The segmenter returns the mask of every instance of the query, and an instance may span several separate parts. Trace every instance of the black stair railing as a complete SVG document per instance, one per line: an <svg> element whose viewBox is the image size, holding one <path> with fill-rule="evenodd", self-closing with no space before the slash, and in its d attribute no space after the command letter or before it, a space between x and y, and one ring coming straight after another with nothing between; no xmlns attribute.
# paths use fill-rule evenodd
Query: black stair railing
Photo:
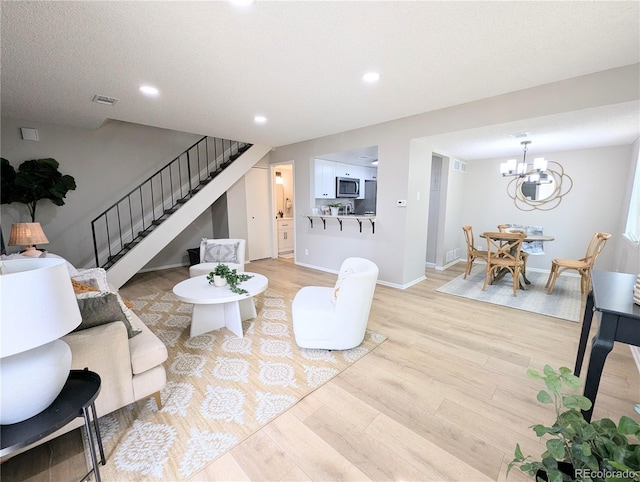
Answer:
<svg viewBox="0 0 640 482"><path fill-rule="evenodd" d="M204 137L198 141L111 206L91 222L96 266L106 268L111 266L179 208L203 187L211 181L252 145L242 142L210 137Z"/></svg>

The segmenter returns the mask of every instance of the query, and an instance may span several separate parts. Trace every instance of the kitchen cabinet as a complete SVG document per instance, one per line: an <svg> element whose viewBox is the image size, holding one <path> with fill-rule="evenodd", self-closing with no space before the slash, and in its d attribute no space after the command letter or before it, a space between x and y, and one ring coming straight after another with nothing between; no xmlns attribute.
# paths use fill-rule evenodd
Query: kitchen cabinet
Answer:
<svg viewBox="0 0 640 482"><path fill-rule="evenodd" d="M377 168L373 167L364 167L364 180L377 180Z"/></svg>
<svg viewBox="0 0 640 482"><path fill-rule="evenodd" d="M314 186L315 198L332 199L336 198L336 162L319 159L315 159L314 166Z"/></svg>
<svg viewBox="0 0 640 482"><path fill-rule="evenodd" d="M293 220L291 219L280 218L277 220L278 234L278 254L282 254L289 253L293 252L294 248L293 237Z"/></svg>
<svg viewBox="0 0 640 482"><path fill-rule="evenodd" d="M336 164L335 177L348 177L361 179L363 176L363 167L361 166L352 165L338 162Z"/></svg>

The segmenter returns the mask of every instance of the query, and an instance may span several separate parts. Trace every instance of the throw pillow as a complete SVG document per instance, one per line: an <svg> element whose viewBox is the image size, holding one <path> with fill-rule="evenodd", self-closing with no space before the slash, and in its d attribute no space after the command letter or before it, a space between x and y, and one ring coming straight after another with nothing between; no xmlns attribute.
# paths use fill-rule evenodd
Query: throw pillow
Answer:
<svg viewBox="0 0 640 482"><path fill-rule="evenodd" d="M71 279L72 286L73 288L75 293L78 294L88 292L95 292L100 291L96 288L98 287L88 285L80 282L74 279Z"/></svg>
<svg viewBox="0 0 640 482"><path fill-rule="evenodd" d="M72 277L73 280L95 288L101 292L105 292L110 291L110 289L107 278L106 271L102 268L91 268L80 270L77 275Z"/></svg>
<svg viewBox="0 0 640 482"><path fill-rule="evenodd" d="M239 242L223 244L212 242L207 242L204 250L202 262L232 263L239 264L238 251Z"/></svg>
<svg viewBox="0 0 640 482"><path fill-rule="evenodd" d="M105 324L116 321L122 321L127 329L128 339L142 332L135 329L126 315L116 293L106 292L95 295L87 296L89 293L77 296L78 304L82 318L82 322L74 331L78 331Z"/></svg>
<svg viewBox="0 0 640 482"><path fill-rule="evenodd" d="M332 293L332 300L334 303L336 302L343 282L346 279L354 273L353 268L348 267L341 270L340 272Z"/></svg>

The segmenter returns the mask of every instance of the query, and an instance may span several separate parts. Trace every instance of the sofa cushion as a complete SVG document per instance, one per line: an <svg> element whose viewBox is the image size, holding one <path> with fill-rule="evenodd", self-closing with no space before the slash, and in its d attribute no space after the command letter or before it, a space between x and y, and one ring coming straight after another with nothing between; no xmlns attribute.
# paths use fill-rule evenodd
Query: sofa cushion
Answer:
<svg viewBox="0 0 640 482"><path fill-rule="evenodd" d="M140 328L141 334L129 340L129 346L131 361L131 368L134 376L148 371L162 364L168 357L167 349L163 342L134 314L133 314L131 322Z"/></svg>
<svg viewBox="0 0 640 482"><path fill-rule="evenodd" d="M74 331L85 329L116 321L120 321L124 323L127 329L128 337L131 338L140 333L140 330L133 327L124 311L117 294L109 292L87 292L76 296L82 318L82 322Z"/></svg>

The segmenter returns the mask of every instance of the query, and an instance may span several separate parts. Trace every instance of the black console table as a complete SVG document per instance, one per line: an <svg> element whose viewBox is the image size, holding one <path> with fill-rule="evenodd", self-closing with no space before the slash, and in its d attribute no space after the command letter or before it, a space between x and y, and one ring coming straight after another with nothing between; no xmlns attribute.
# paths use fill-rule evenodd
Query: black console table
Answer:
<svg viewBox="0 0 640 482"><path fill-rule="evenodd" d="M599 271L592 271L592 289L588 296L583 321L574 374L579 377L594 312L600 312L600 325L597 333L593 339L584 389L584 394L594 405L599 386L601 375L607 355L612 349L615 341L637 346L640 346L640 306L633 304L633 289L635 285L637 276L633 274ZM589 422L592 418L593 406L589 411L583 411L584 418Z"/></svg>
<svg viewBox="0 0 640 482"><path fill-rule="evenodd" d="M10 454L14 451L27 446L47 436L71 422L75 418L80 416L84 418L85 426L92 464L92 468L81 480L87 479L90 474L94 473L96 482L100 482L100 477L94 442L90 427L93 425L101 458L100 463L105 465L105 457L95 409L95 401L100 391L101 380L98 374L86 370L71 370L68 378L61 392L51 405L38 414L26 420L14 424L0 425L0 457ZM90 422L89 407L91 408L93 423Z"/></svg>

